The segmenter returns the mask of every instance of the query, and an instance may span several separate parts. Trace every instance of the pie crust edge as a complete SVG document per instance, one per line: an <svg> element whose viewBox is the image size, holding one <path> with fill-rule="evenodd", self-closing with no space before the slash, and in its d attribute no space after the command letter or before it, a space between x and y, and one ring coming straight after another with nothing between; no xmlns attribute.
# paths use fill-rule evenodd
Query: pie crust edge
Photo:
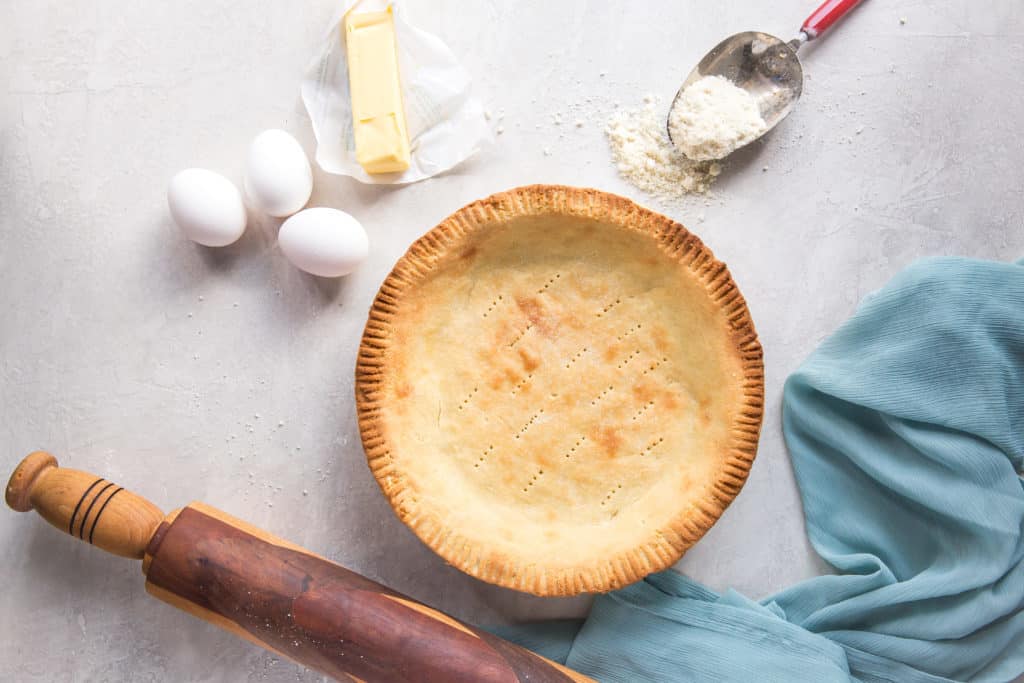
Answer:
<svg viewBox="0 0 1024 683"><path fill-rule="evenodd" d="M625 198L594 189L552 185L530 185L501 192L462 207L413 243L387 276L373 302L358 352L355 376L355 394L358 423L369 467L397 516L429 547L454 567L488 582L541 596L568 596L586 592L604 592L625 586L673 565L718 519L743 487L757 451L764 404L763 352L745 301L724 263L717 261L711 251L682 225ZM556 571L520 562L507 554L474 552L468 539L454 529L445 528L431 515L418 513L414 500L402 493L408 486L390 458L388 430L381 416L383 386L387 379L387 358L393 317L399 313L403 292L413 288L443 262L450 249L466 246L464 240L477 230L512 217L554 214L596 219L652 236L665 254L687 269L723 312L732 346L728 352L741 362L743 401L730 428L730 442L716 481L709 486L706 498L651 534L659 539L605 559L600 565Z"/></svg>

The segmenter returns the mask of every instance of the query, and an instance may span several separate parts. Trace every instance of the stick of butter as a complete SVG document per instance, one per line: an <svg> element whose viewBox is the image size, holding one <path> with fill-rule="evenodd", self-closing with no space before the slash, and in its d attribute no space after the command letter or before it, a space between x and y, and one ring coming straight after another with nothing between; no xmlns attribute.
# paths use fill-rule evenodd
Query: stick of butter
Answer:
<svg viewBox="0 0 1024 683"><path fill-rule="evenodd" d="M393 17L390 6L386 12L348 13L344 22L347 51L353 123L357 162L370 174L398 172L405 171L410 166L410 147L402 95Z"/></svg>

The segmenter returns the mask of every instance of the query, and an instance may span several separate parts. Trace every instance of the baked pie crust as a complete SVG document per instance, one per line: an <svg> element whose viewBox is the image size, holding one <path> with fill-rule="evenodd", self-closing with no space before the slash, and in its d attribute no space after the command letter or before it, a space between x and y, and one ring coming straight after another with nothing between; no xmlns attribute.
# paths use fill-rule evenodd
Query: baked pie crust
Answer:
<svg viewBox="0 0 1024 683"><path fill-rule="evenodd" d="M763 353L744 300L724 264L681 225L621 197L590 189L537 185L497 194L462 208L413 244L384 282L370 312L358 356L356 394L360 430L371 470L398 516L432 549L454 566L482 580L518 590L549 596L608 591L670 566L712 526L743 485L756 452L763 407Z"/></svg>

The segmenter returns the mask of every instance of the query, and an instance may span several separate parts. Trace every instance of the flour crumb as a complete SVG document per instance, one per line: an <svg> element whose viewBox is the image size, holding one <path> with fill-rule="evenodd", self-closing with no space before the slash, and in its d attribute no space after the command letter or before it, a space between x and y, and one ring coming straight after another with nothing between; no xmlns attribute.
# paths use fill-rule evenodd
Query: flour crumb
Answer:
<svg viewBox="0 0 1024 683"><path fill-rule="evenodd" d="M505 132L505 128L504 127L499 125L496 129L496 134L501 135Z"/></svg>
<svg viewBox="0 0 1024 683"><path fill-rule="evenodd" d="M547 147L543 148L543 154L546 156L551 156L552 152L551 148L550 147Z"/></svg>
<svg viewBox="0 0 1024 683"><path fill-rule="evenodd" d="M906 25L907 21L908 21L906 17L901 17L899 20L900 25Z"/></svg>
<svg viewBox="0 0 1024 683"><path fill-rule="evenodd" d="M575 127L577 128L581 128L585 125L583 120L578 118L575 122Z"/></svg>
<svg viewBox="0 0 1024 683"><path fill-rule="evenodd" d="M678 199L688 194L706 194L717 176L711 169L718 164L690 160L673 146L667 135L665 123L666 113L655 96L647 95L642 106L636 109L620 109L614 112L605 130L611 154L619 174L639 189L661 199Z"/></svg>
<svg viewBox="0 0 1024 683"><path fill-rule="evenodd" d="M669 125L672 140L685 155L694 160L703 161L721 159L757 138L767 130L767 125L761 116L757 102L751 94L725 78L718 76L709 76L700 79L686 88L671 110Z"/></svg>

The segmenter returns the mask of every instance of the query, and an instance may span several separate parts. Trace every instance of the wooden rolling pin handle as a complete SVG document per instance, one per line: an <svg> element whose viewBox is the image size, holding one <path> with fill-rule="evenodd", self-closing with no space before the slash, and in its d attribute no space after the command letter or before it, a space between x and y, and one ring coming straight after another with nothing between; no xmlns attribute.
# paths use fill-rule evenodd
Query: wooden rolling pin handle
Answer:
<svg viewBox="0 0 1024 683"><path fill-rule="evenodd" d="M8 483L6 491L6 502L13 509L20 512L35 510L53 526L116 555L142 560L147 544L165 516L158 508L143 498L98 476L72 469L60 468L53 455L38 450L26 457L15 470Z"/></svg>

